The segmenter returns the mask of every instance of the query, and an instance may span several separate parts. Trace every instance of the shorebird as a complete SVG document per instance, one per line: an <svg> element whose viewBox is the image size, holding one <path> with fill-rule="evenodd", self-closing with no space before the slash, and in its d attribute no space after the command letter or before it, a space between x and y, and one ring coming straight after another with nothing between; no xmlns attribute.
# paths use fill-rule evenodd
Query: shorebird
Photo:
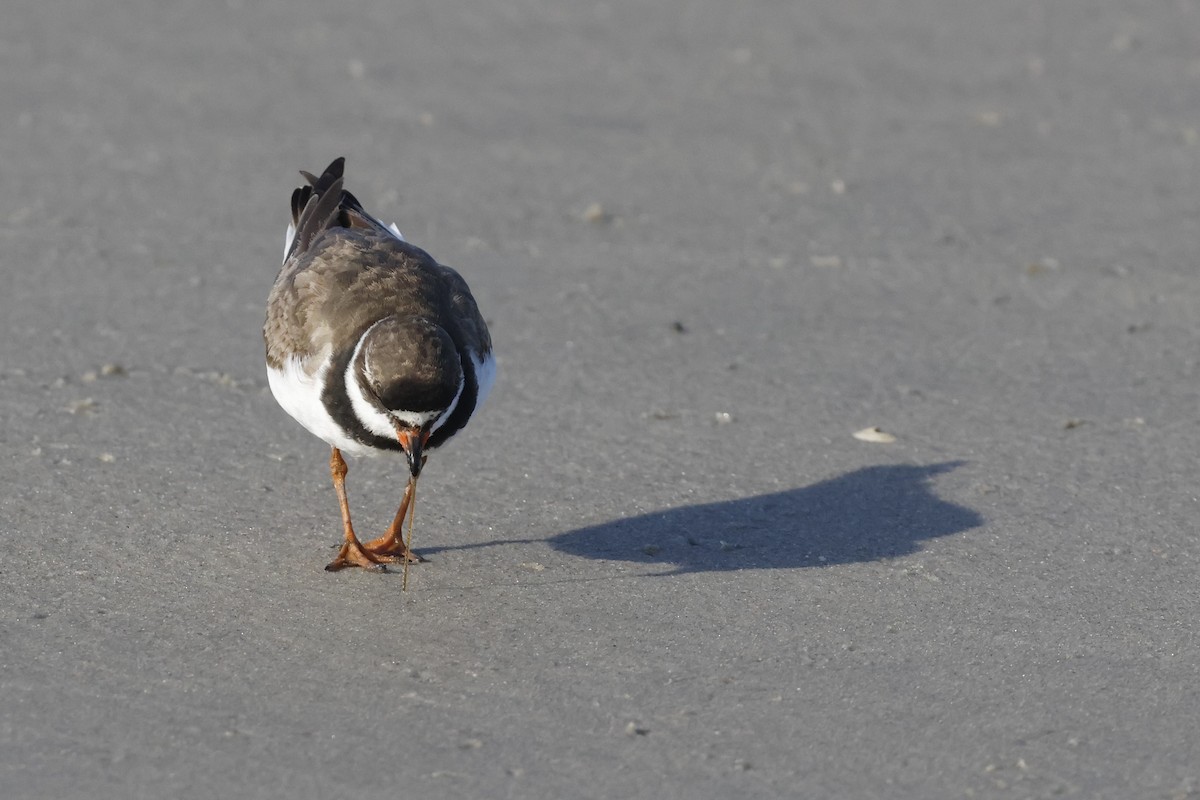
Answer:
<svg viewBox="0 0 1200 800"><path fill-rule="evenodd" d="M387 563L408 563L422 560L410 548L417 482L428 455L460 431L484 402L496 375L490 334L463 277L404 239L397 228L375 219L343 185L344 158L337 158L319 177L301 171L308 184L292 192L292 221L287 230L284 262L268 298L264 331L268 380L276 401L307 430L331 446L330 472L342 515L343 541L337 557L325 567L330 572L353 566L385 572ZM410 474L395 518L383 536L362 543L353 530L345 482L348 469L343 455L404 454ZM409 519L409 543L402 537L406 515Z"/></svg>

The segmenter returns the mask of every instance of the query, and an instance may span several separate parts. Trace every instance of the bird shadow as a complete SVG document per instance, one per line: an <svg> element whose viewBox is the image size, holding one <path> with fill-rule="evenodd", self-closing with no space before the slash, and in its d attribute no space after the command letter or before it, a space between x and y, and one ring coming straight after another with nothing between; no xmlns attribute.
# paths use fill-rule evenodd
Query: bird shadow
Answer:
<svg viewBox="0 0 1200 800"><path fill-rule="evenodd" d="M962 461L925 465L885 465L866 467L810 486L734 500L682 507L604 523L555 535L547 541L555 550L585 558L627 561L671 567L664 574L731 570L818 567L891 558L919 551L920 542L980 527L983 518L971 509L939 499L931 490L931 478L959 467Z"/></svg>

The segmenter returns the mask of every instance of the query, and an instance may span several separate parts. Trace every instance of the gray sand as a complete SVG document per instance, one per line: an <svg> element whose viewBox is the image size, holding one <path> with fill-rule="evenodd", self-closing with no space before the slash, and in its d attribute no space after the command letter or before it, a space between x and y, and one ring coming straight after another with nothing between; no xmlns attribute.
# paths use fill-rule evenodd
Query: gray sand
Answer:
<svg viewBox="0 0 1200 800"><path fill-rule="evenodd" d="M1196 459L1200 209L1200 14L1191 3L1066 0L1052 2L604 3L343 3L16 2L0 26L0 531L0 796L6 798L694 798L1189 797L1200 793ZM259 330L299 169L315 170L345 154L349 186L369 208L469 279L496 340L501 375L487 409L424 473L414 545L427 557L401 595L399 576L322 572L340 536L325 447L277 408L266 387ZM359 528L373 534L388 523L404 485L403 461L353 461L348 485ZM871 425L897 437L890 445L853 438Z"/></svg>

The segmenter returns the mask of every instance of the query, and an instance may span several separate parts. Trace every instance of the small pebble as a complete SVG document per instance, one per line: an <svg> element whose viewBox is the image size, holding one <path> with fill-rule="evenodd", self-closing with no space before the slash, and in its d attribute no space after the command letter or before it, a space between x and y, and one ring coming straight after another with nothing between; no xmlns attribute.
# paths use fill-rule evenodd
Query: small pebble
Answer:
<svg viewBox="0 0 1200 800"><path fill-rule="evenodd" d="M87 415L94 414L99 404L91 398L84 398L84 399L76 401L67 406L64 410L73 415Z"/></svg>
<svg viewBox="0 0 1200 800"><path fill-rule="evenodd" d="M993 110L978 111L974 117L976 122L981 125L987 127L996 127L1000 125L1003 120L1001 112Z"/></svg>
<svg viewBox="0 0 1200 800"><path fill-rule="evenodd" d="M1030 276L1034 276L1048 272L1056 271L1060 269L1061 265L1057 259L1048 257L1031 263L1026 266L1026 274Z"/></svg>
<svg viewBox="0 0 1200 800"><path fill-rule="evenodd" d="M586 208L581 216L584 221L597 224L607 222L611 220L611 214L608 213L601 204L597 202L590 205Z"/></svg>

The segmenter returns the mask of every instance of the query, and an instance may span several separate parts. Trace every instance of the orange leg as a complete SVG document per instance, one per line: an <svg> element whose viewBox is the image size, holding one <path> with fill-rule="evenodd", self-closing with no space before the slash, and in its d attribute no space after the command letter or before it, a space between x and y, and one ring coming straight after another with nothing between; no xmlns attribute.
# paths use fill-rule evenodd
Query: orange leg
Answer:
<svg viewBox="0 0 1200 800"><path fill-rule="evenodd" d="M400 506L393 521L383 536L364 544L364 549L373 557L382 562L395 563L406 561L410 563L418 563L424 561L420 556L410 551L403 538L403 525L410 511L410 505L414 503L416 479L411 477L405 490Z"/></svg>
<svg viewBox="0 0 1200 800"><path fill-rule="evenodd" d="M340 506L344 531L344 542L337 557L324 568L328 571L336 571L348 567L358 567L380 571L386 570L381 561L365 551L355 534L351 522L348 498L345 487L345 479L348 468L338 449L333 447L330 462L331 475Z"/></svg>

